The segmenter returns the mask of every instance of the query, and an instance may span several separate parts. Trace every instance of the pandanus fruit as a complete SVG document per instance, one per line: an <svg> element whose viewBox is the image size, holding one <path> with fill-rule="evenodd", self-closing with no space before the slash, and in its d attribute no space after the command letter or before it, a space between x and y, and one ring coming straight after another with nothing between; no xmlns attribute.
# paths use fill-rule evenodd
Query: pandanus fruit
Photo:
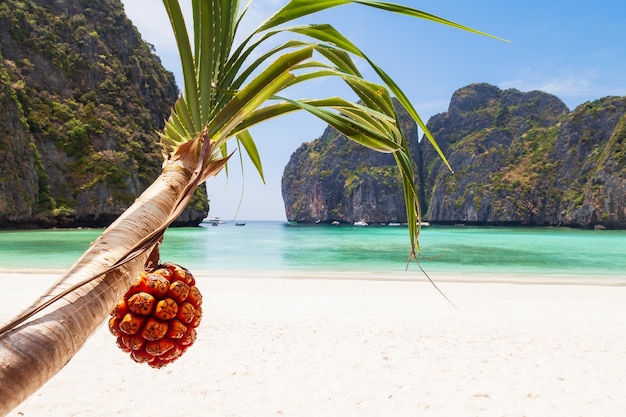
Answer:
<svg viewBox="0 0 626 417"><path fill-rule="evenodd" d="M161 368L179 358L196 341L196 328L200 323L202 315L202 297L195 284L195 279L187 269L171 263L158 265L153 271L143 271L124 296L112 310L109 322L109 328L112 334L117 337L117 345L124 351L130 353L130 358L139 363L145 363L155 368Z"/></svg>

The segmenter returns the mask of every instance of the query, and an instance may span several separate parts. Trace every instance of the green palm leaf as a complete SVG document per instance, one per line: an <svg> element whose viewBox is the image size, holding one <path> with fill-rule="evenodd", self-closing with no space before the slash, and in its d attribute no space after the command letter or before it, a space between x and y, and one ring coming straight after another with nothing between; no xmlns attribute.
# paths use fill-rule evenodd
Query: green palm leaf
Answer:
<svg viewBox="0 0 626 417"><path fill-rule="evenodd" d="M256 145L253 139L248 130L244 130L236 135L238 143L240 143L245 149L253 164L259 173L264 184L265 182L261 161Z"/></svg>

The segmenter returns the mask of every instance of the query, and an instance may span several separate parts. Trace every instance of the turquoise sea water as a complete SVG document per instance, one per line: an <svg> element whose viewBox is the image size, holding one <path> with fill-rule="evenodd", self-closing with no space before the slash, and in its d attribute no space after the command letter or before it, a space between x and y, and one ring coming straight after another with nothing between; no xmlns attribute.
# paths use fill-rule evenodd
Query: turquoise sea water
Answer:
<svg viewBox="0 0 626 417"><path fill-rule="evenodd" d="M193 270L204 271L279 271L404 272L409 251L408 230L404 227L383 226L377 227L290 225L284 222L248 222L243 227L227 222L216 227L207 224L197 228L168 229L161 250L161 260L179 263ZM577 278L599 277L626 283L626 231L600 231L548 228L439 227L423 228L421 239L422 255L421 264L427 272L480 274L485 276L498 275L563 276ZM0 231L0 270L65 269L72 265L87 247L103 231L98 229L14 231Z"/></svg>

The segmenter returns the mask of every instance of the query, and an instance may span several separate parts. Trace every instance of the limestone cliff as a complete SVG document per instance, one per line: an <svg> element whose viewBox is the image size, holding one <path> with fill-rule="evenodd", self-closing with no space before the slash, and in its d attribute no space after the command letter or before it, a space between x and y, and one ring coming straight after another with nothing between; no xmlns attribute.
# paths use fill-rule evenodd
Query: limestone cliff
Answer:
<svg viewBox="0 0 626 417"><path fill-rule="evenodd" d="M475 223L480 224L544 223L545 212L543 208L546 196L538 194L549 190L538 190L535 181L544 178L549 165L542 155L551 146L550 141L556 130L555 125L569 110L557 97L538 91L523 93L513 89L504 91L486 84L476 84L457 90L451 100L448 112L432 117L427 124L455 171L454 176L439 162L429 144L424 144L424 156L428 166L426 194L429 201L428 218L434 222Z"/></svg>
<svg viewBox="0 0 626 417"><path fill-rule="evenodd" d="M165 70L156 56L125 15L120 0L43 0L35 2L7 0L0 3L0 191L0 227L90 226L106 226L127 208L134 200L158 175L162 161L155 130L161 128L178 94L173 75ZM182 224L197 224L209 213L206 192L202 189L181 219Z"/></svg>
<svg viewBox="0 0 626 417"><path fill-rule="evenodd" d="M555 96L540 91L522 92L513 89L505 90L486 84L474 84L460 89L454 93L447 112L433 116L428 122L428 126L456 173L450 173L443 165L430 144L424 139L412 149L418 172L418 187L427 219L433 223L451 224L456 223L487 225L557 225L579 227L626 228L626 97L609 97L582 105L570 112L563 102ZM395 176L390 162L384 176L379 175L379 164L363 158L353 146L345 147L332 129L327 129L323 137L299 148L284 171L283 192L288 220L302 221L340 219L350 221L361 218L374 222L402 221L402 216L391 217L387 213L400 213L404 208L401 191L392 185L386 186L384 193L378 191L380 184L388 184ZM321 166L333 167L343 163L342 156L356 166L361 161L361 170L353 174L365 176L361 183L368 183L368 205L362 204L358 213L349 205L335 205L331 216L327 215L327 201L344 201L352 195L345 178L332 169L320 170ZM415 128L406 130L411 142L417 144ZM308 164L297 170L304 160Z"/></svg>
<svg viewBox="0 0 626 417"><path fill-rule="evenodd" d="M406 211L399 176L393 156L376 152L357 144L329 127L319 139L302 145L294 153L285 169L282 179L282 189L287 218L291 221L308 222L329 222L336 221L350 223L363 219L372 222L406 222ZM401 124L407 137L413 138L412 148L417 148L417 132L416 127L404 110L400 110Z"/></svg>
<svg viewBox="0 0 626 417"><path fill-rule="evenodd" d="M624 149L626 114L626 98L609 97L582 105L570 113L557 97L539 92L521 93L515 90L502 90L486 85L473 85L459 90L454 94L448 112L434 117L427 124L441 144L455 171L454 176L440 166L424 143L425 159L430 166L426 191L429 200L428 217L431 222L481 224L559 225L564 226L626 228L626 183Z"/></svg>

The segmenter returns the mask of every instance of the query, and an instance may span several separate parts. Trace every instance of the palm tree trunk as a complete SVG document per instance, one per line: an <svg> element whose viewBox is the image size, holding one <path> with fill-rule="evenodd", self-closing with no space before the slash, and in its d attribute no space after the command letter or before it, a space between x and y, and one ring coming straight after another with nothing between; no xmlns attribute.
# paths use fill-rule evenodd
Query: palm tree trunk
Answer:
<svg viewBox="0 0 626 417"><path fill-rule="evenodd" d="M150 252L146 247L139 256L111 271L108 269L126 256L135 244L163 226L174 211L181 196L186 193L192 176L189 170L170 165L157 179L135 202L132 206L109 227L84 254L34 305L39 304L89 278L101 274L105 274L72 291L54 303L53 308L47 308L20 324L0 334L0 416L6 415L61 370L106 318L111 309L127 290L131 282L143 268Z"/></svg>

